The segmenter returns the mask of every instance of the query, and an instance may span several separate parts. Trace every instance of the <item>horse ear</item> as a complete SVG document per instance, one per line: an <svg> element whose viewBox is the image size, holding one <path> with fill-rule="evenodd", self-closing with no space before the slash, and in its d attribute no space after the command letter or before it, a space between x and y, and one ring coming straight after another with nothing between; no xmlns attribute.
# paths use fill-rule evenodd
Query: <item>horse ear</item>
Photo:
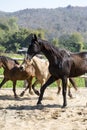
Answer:
<svg viewBox="0 0 87 130"><path fill-rule="evenodd" d="M37 37L35 33L33 37L35 41L37 41Z"/></svg>

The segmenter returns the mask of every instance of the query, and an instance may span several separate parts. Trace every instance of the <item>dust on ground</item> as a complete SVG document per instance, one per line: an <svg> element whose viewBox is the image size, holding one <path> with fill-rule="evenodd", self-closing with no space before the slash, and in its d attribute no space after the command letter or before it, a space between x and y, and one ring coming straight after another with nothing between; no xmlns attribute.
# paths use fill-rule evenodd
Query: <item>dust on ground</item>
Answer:
<svg viewBox="0 0 87 130"><path fill-rule="evenodd" d="M70 99L67 95L67 102L68 104L66 108L61 108L63 101L62 94L58 95L56 94L57 90L57 88L47 88L45 92L44 97L42 101L43 106L38 106L36 105L38 98L38 96L34 94L35 95L29 95L27 90L26 94L22 98L20 97L17 99L15 99L13 95L13 91L10 89L1 89L0 92L0 130L87 130L87 88L78 88L78 89L77 93L75 90L71 89L73 95L73 99ZM22 89L17 89L18 96L21 93Z"/></svg>

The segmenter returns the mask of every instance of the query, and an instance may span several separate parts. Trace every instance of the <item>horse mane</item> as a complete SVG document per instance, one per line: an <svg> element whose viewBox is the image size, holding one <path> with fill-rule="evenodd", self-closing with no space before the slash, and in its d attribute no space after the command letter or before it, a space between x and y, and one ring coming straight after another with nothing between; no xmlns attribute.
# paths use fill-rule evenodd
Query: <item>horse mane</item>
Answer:
<svg viewBox="0 0 87 130"><path fill-rule="evenodd" d="M47 41L40 39L37 41L42 44L45 48L45 49L50 51L56 55L57 57L61 57L61 58L66 56L70 56L71 52L70 52L65 49L61 49L55 46L51 43ZM58 52L59 52L59 53L58 54Z"/></svg>
<svg viewBox="0 0 87 130"><path fill-rule="evenodd" d="M19 65L19 62L16 60L6 56L0 56L0 58L4 61L8 61L9 60L13 61L17 64Z"/></svg>
<svg viewBox="0 0 87 130"><path fill-rule="evenodd" d="M19 62L18 61L14 59L15 62L18 66L19 64Z"/></svg>
<svg viewBox="0 0 87 130"><path fill-rule="evenodd" d="M58 50L59 52L59 48L57 48L51 43L45 40L40 39L38 40L40 44L41 42L47 50L51 50L56 53L57 53Z"/></svg>

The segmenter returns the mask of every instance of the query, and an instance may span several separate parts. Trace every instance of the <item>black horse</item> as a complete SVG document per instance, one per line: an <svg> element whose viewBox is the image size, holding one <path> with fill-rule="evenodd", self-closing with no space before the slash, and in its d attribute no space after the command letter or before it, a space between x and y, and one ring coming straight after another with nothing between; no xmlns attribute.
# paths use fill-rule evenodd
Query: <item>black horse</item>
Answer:
<svg viewBox="0 0 87 130"><path fill-rule="evenodd" d="M44 92L48 85L49 85L55 81L59 79L63 80L62 81L62 85L63 89L62 88L63 100L63 106L64 108L67 104L66 98L67 82L67 78L70 78L79 76L84 74L87 73L87 52L74 53L68 52L68 51L64 49L60 49L54 46L50 43L47 41L37 38L38 37L34 34L31 34L29 37L30 43L27 53L27 57L30 59L37 54L41 52L46 56L49 62L49 70L51 74L51 76L43 86L41 87L40 94L37 104L41 104L41 101L43 97Z"/></svg>

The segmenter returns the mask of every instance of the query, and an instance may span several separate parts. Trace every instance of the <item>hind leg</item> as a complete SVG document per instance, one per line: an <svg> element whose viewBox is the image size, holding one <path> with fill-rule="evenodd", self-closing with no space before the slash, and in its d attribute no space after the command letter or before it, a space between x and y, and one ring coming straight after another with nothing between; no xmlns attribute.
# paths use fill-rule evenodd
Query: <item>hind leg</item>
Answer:
<svg viewBox="0 0 87 130"><path fill-rule="evenodd" d="M61 80L60 79L56 81L57 83L58 89L57 93L59 96L61 89L62 86L61 85Z"/></svg>
<svg viewBox="0 0 87 130"><path fill-rule="evenodd" d="M69 81L69 79L67 79L67 84L68 92L68 96L71 98L73 98L71 91L70 92L71 85Z"/></svg>
<svg viewBox="0 0 87 130"><path fill-rule="evenodd" d="M77 91L77 86L74 80L75 79L69 78L69 79L68 83L70 81L75 90Z"/></svg>
<svg viewBox="0 0 87 130"><path fill-rule="evenodd" d="M24 96L24 92L25 93L28 88L29 90L29 85L27 85L27 87L22 91L20 95L21 97Z"/></svg>
<svg viewBox="0 0 87 130"><path fill-rule="evenodd" d="M35 90L35 87L39 82L37 79L32 86L32 88L35 94L39 96L39 92L36 88Z"/></svg>
<svg viewBox="0 0 87 130"><path fill-rule="evenodd" d="M71 88L70 82L71 82L72 85L77 92L77 87L74 81L72 78L69 78L67 82L67 85L68 85L68 95L70 98L73 98L72 94L70 90ZM69 81L71 81L69 82Z"/></svg>
<svg viewBox="0 0 87 130"><path fill-rule="evenodd" d="M70 88L72 87L68 86L68 96L71 98L73 98L72 94L70 90Z"/></svg>

